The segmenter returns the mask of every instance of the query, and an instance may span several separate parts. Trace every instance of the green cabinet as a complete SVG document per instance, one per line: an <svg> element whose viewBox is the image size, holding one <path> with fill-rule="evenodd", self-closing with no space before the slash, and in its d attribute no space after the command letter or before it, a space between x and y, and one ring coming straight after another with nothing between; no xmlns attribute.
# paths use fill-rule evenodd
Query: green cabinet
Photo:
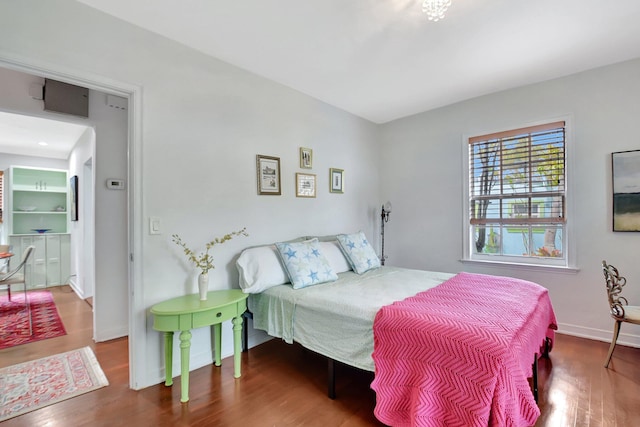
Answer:
<svg viewBox="0 0 640 427"><path fill-rule="evenodd" d="M51 287L66 284L70 274L70 234L38 234L36 235L12 235L9 239L9 244L13 246L13 250L16 255L21 257L25 249L29 246L34 246L35 250L26 266L27 282L28 289Z"/></svg>
<svg viewBox="0 0 640 427"><path fill-rule="evenodd" d="M20 166L10 166L7 194L7 226L10 244L18 260L28 246L33 245L35 249L26 267L27 285L30 289L64 284L69 277L70 265L70 236L68 232L69 216L68 175L67 170L49 169ZM46 230L41 233L36 230Z"/></svg>
<svg viewBox="0 0 640 427"><path fill-rule="evenodd" d="M36 230L46 230L50 233L68 233L68 184L67 171L62 170L12 166L10 172L8 199L10 212L9 219L9 235L38 233Z"/></svg>

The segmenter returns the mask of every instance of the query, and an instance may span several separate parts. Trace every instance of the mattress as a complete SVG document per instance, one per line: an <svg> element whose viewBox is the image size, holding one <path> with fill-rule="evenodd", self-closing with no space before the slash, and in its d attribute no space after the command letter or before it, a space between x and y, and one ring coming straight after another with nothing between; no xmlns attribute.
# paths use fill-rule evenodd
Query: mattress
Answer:
<svg viewBox="0 0 640 427"><path fill-rule="evenodd" d="M296 342L311 350L338 361L368 371L374 371L373 352L373 324L376 314L380 308L439 285L454 276L453 274L384 266L359 275L351 271L338 274L339 280L295 290L288 284L275 286L261 293L249 295L249 308L253 314L253 328L266 331L271 336L282 338L287 343Z"/></svg>

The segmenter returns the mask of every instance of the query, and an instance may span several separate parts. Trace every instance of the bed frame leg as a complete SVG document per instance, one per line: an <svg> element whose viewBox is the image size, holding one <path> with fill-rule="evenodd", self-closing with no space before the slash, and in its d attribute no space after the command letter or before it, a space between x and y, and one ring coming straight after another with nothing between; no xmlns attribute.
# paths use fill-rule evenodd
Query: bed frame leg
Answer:
<svg viewBox="0 0 640 427"><path fill-rule="evenodd" d="M248 319L253 319L253 313L248 310L242 314L243 321L242 326L243 335L242 346L242 352L247 352L248 350Z"/></svg>
<svg viewBox="0 0 640 427"><path fill-rule="evenodd" d="M534 355L534 360L532 369L533 375L532 373L533 385L533 392L534 398L536 403L538 403L538 355L536 352Z"/></svg>
<svg viewBox="0 0 640 427"><path fill-rule="evenodd" d="M332 358L328 358L328 397L333 400L336 396L335 391L335 362Z"/></svg>
<svg viewBox="0 0 640 427"><path fill-rule="evenodd" d="M548 337L546 337L544 343L542 357L549 358L549 354L551 350L552 346L552 342L550 338Z"/></svg>

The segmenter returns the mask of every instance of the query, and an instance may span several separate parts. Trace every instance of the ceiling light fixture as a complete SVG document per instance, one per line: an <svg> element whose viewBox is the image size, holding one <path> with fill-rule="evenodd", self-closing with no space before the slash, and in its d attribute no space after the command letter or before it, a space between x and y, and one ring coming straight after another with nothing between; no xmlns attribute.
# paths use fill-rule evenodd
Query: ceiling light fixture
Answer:
<svg viewBox="0 0 640 427"><path fill-rule="evenodd" d="M436 22L444 18L444 14L451 5L451 0L423 0L422 9L424 13L426 13L429 20Z"/></svg>
<svg viewBox="0 0 640 427"><path fill-rule="evenodd" d="M46 142L42 141L37 143L39 144L38 145L42 146L46 146L49 144Z"/></svg>

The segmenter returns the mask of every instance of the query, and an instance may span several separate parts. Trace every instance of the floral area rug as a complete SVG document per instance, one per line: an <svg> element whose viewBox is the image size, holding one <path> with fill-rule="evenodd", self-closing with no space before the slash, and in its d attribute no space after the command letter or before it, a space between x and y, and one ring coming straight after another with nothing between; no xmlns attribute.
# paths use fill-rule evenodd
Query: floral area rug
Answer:
<svg viewBox="0 0 640 427"><path fill-rule="evenodd" d="M55 403L107 386L108 382L92 350L88 347L79 349L0 369L0 422Z"/></svg>
<svg viewBox="0 0 640 427"><path fill-rule="evenodd" d="M31 314L33 325L33 334L29 334L29 316L24 301L24 292L13 292L11 302L7 301L9 297L5 294L0 297L0 349L65 335L66 331L61 320L50 291L28 291L28 298L31 308Z"/></svg>

